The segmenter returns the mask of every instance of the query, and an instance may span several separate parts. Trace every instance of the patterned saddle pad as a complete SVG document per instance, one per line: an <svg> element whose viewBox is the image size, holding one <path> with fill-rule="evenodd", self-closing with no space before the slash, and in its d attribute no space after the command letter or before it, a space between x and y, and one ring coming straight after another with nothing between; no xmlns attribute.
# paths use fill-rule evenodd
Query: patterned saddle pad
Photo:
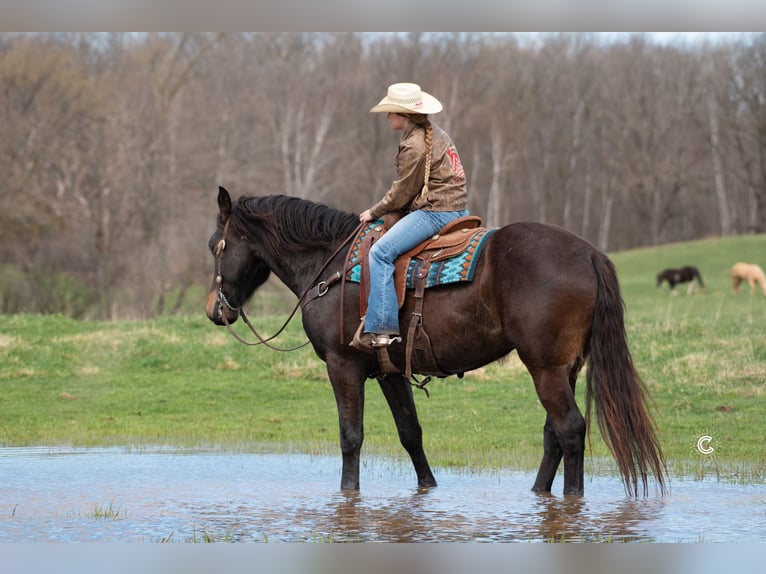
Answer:
<svg viewBox="0 0 766 574"><path fill-rule="evenodd" d="M474 234L463 250L452 257L441 259L432 263L425 281L426 288L452 283L472 281L481 254L486 241L497 228L478 228L470 231ZM382 220L370 224L360 233L351 250L348 261L347 281L359 283L361 275L361 267L359 257L359 252L363 241L371 230L383 224ZM417 276L423 264L423 260L413 256L407 269L406 284L406 289L414 289Z"/></svg>

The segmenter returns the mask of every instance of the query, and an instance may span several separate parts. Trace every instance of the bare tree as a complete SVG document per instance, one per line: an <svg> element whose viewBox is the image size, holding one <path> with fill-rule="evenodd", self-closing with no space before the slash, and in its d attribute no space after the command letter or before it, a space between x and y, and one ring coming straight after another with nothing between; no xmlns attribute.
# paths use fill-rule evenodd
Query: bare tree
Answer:
<svg viewBox="0 0 766 574"><path fill-rule="evenodd" d="M723 153L720 130L719 112L716 97L714 83L716 79L714 67L714 59L708 55L706 60L704 92L710 137L710 150L714 180L714 186L720 222L720 230L722 235L727 236L732 234L733 225L725 179L723 160Z"/></svg>
<svg viewBox="0 0 766 574"><path fill-rule="evenodd" d="M381 197L395 176L394 155L399 135L369 109L394 81L416 81L443 101L446 109L433 120L451 133L467 171L471 211L493 226L524 219L552 222L579 232L605 249L620 249L719 234L764 231L766 213L766 35L704 47L653 44L647 36L637 34L604 42L589 34L551 34L526 42L511 34L443 33L388 34L270 33L0 34L0 187L0 252L4 264L13 266L16 293L24 295L32 278L62 273L100 300L89 312L101 316L149 316L181 308L189 290L208 281L209 263L206 242L214 219L216 186L225 185L236 195L286 193L359 212ZM56 310L55 288L39 307ZM3 294L4 310L22 300Z"/></svg>
<svg viewBox="0 0 766 574"><path fill-rule="evenodd" d="M734 149L741 168L740 179L745 185L749 205L747 226L748 232L763 232L766 228L766 34L762 34L750 44L741 43L734 57L734 65L729 85L735 95L736 107L733 111L734 128L732 134Z"/></svg>

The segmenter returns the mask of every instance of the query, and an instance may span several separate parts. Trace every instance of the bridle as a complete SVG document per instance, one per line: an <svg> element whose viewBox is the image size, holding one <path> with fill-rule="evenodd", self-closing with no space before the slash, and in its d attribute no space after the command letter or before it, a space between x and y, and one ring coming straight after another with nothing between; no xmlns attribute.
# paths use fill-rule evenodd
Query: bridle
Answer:
<svg viewBox="0 0 766 574"><path fill-rule="evenodd" d="M303 304L315 298L324 296L329 290L330 286L337 281L345 278L341 271L337 271L324 280L317 283L320 276L345 245L354 238L365 224L361 222L354 230L339 246L320 268L301 295L292 311L282 326L272 335L265 338L260 335L249 320L242 306L234 307L228 300L223 292L223 262L222 258L226 243L225 237L228 227L229 220L227 220L220 239L216 246L214 251L216 263L216 276L218 311L225 325L234 338L248 346L264 345L273 350L283 352L295 351L308 345L310 341L291 348L278 348L269 343L283 332ZM236 333L223 310L223 306L236 313L243 321L257 338L257 342L247 341ZM343 324L342 305L341 305L341 333Z"/></svg>

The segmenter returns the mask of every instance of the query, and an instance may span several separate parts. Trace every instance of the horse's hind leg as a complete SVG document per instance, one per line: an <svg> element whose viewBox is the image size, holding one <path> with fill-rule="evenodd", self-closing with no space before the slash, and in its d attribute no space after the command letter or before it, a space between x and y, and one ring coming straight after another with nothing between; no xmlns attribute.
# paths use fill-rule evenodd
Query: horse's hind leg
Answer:
<svg viewBox="0 0 766 574"><path fill-rule="evenodd" d="M429 465L422 444L422 430L418 420L411 386L405 377L399 375L389 375L378 378L378 382L391 410L398 432L401 443L410 456L416 472L419 486L424 487L436 486L436 482Z"/></svg>
<svg viewBox="0 0 766 574"><path fill-rule="evenodd" d="M579 367L572 368L530 369L535 383L537 394L547 413L544 431L544 453L533 488L537 492L550 492L560 461L564 458L564 494L582 494L584 490L584 453L586 428L585 421L576 404L574 397L574 383Z"/></svg>
<svg viewBox="0 0 766 574"><path fill-rule="evenodd" d="M563 455L563 451L560 445L552 424L551 416L547 414L544 429L544 453L532 491L538 492L550 492L559 465Z"/></svg>

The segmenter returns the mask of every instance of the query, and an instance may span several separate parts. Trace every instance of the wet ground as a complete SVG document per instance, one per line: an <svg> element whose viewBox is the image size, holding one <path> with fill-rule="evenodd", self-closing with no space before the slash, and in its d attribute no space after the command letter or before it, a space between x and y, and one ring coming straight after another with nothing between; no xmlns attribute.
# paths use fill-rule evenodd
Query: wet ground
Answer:
<svg viewBox="0 0 766 574"><path fill-rule="evenodd" d="M293 454L249 454L151 449L0 448L0 542L220 542L463 541L467 542L620 541L657 542L766 542L766 488L763 484L739 485L708 478L702 481L674 478L669 496L627 499L619 479L613 476L586 477L586 494L582 497L563 497L559 478L550 497L530 492L534 474L511 470L482 473L435 469L439 487L425 490L417 489L409 461L364 457L360 493L340 493L340 457Z"/></svg>

